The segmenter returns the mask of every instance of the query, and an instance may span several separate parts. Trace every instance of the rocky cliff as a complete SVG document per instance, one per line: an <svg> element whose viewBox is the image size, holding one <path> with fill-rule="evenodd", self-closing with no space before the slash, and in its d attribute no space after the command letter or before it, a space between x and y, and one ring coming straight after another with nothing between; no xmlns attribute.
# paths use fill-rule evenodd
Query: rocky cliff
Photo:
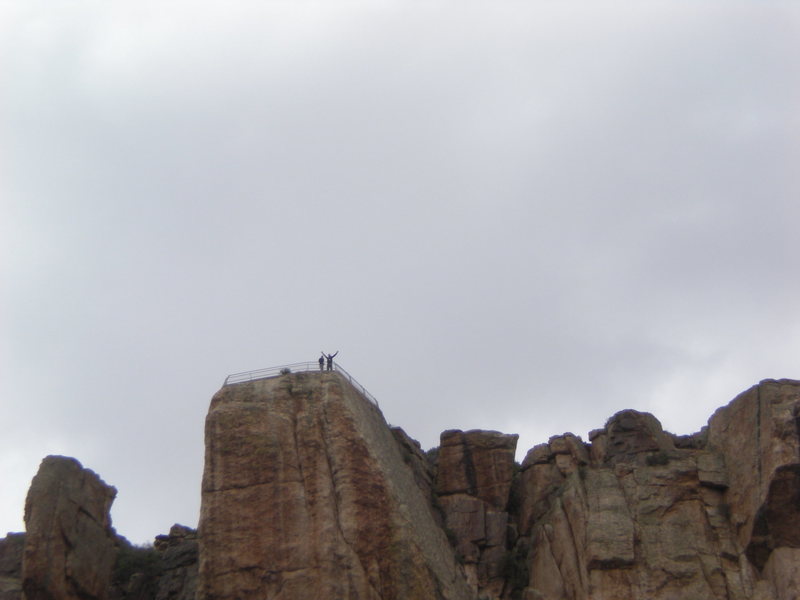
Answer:
<svg viewBox="0 0 800 600"><path fill-rule="evenodd" d="M443 529L437 523L430 493L417 483L410 459L387 426L378 408L353 388L339 372L293 374L225 387L213 398L206 424L206 456L200 522L200 575L198 600L342 598L358 599L467 598L472 596Z"/></svg>
<svg viewBox="0 0 800 600"><path fill-rule="evenodd" d="M612 417L603 430L592 432L589 446L570 435L556 437L527 453L518 482L521 504L518 519L521 537L514 549L527 556L527 586L522 589L526 598L551 599L613 598L617 599L728 598L797 598L800 539L798 535L800 445L797 417L800 412L800 381L765 381L744 393L712 417L706 430L695 436L681 438L665 433L654 416L626 410Z"/></svg>
<svg viewBox="0 0 800 600"><path fill-rule="evenodd" d="M291 374L223 387L212 400L206 423L206 458L199 532L176 525L153 549L133 551L116 538L121 558L145 551L149 567L123 569L118 559L110 588L101 554L107 553L107 509L113 494L68 461L35 481L28 499L28 533L0 540L0 594L3 600L19 600L21 587L33 598L67 598L129 600L361 599L556 600L645 599L793 600L800 597L800 381L764 380L713 414L706 429L689 437L665 433L655 416L630 410L619 412L585 441L567 432L529 450L522 464L514 463L517 436L492 431L445 431L439 447L426 453L401 429L388 427L378 409L337 372ZM64 531L65 544L46 532ZM82 496L76 490L96 490Z"/></svg>

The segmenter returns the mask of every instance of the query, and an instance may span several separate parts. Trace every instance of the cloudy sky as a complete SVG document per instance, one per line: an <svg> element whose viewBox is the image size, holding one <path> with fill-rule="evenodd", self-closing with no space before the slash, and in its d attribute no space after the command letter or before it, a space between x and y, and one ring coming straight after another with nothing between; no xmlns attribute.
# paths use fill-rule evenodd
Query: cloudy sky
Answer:
<svg viewBox="0 0 800 600"><path fill-rule="evenodd" d="M48 454L72 455L120 490L111 513L117 531L139 544L179 523L197 526L203 457L203 424L209 401L228 373L316 359L320 350L339 352L340 363L376 396L387 419L430 448L444 429L493 429L520 434L518 460L531 447L567 430L585 437L619 409L653 412L670 432L699 431L714 410L763 378L800 378L800 257L797 232L800 216L800 8L793 2L354 1L202 1L0 0L0 502L0 532L21 530L25 493L41 459Z"/></svg>

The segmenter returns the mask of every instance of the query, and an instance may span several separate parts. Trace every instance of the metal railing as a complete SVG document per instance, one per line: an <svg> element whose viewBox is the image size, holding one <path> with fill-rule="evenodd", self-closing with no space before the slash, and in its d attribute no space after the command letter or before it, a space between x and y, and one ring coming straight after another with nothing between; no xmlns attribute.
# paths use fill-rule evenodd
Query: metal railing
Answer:
<svg viewBox="0 0 800 600"><path fill-rule="evenodd" d="M326 371L320 371L319 362L300 362L257 370L237 373L228 375L223 383L223 387L229 385L280 376L286 374L301 372L328 372ZM377 399L370 393L342 367L334 361L333 364L333 371L338 373L344 377L354 388L377 407L379 405Z"/></svg>

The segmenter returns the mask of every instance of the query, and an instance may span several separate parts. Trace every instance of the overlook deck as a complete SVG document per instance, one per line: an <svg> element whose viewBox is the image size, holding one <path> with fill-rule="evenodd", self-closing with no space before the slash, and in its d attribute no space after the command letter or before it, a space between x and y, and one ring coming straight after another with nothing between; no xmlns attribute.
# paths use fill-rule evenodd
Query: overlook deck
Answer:
<svg viewBox="0 0 800 600"><path fill-rule="evenodd" d="M257 380L275 377L298 372L311 372L324 373L328 371L321 371L318 362L300 362L261 369L231 374L227 376L223 384L225 386ZM379 406L378 402L373 395L369 392L343 368L339 364L334 361L333 366L333 371L338 373L346 379L355 389L376 406Z"/></svg>

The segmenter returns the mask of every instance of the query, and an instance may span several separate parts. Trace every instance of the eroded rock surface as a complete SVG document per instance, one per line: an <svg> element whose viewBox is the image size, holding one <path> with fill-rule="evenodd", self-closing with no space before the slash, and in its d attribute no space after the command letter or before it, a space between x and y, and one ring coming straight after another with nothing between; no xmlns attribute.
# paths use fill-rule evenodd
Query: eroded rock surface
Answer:
<svg viewBox="0 0 800 600"><path fill-rule="evenodd" d="M0 540L0 600L20 600L22 596L22 561L25 539L25 533L9 533L6 537Z"/></svg>
<svg viewBox="0 0 800 600"><path fill-rule="evenodd" d="M505 585L503 572L507 553L509 516L507 509L514 471L514 458L518 436L492 431L475 430L471 431L450 430L442 433L437 462L436 492L445 520L445 526L464 566L471 588L483 598L500 598Z"/></svg>
<svg viewBox="0 0 800 600"><path fill-rule="evenodd" d="M162 553L163 570L159 578L155 600L194 600L197 588L199 549L197 530L178 524L174 524L167 535L156 536L155 549Z"/></svg>
<svg viewBox="0 0 800 600"><path fill-rule="evenodd" d="M729 485L726 500L730 508L731 519L739 544L747 549L749 559L759 568L763 568L774 548L800 548L800 383L789 380L763 382L741 394L728 405L718 410L709 421L708 446L726 458Z"/></svg>
<svg viewBox="0 0 800 600"><path fill-rule="evenodd" d="M388 428L380 412L336 372L294 374L225 387L213 398L208 417L200 533L176 524L167 536L156 537L154 569L130 574L110 600L390 599L473 600L683 600L798 600L800 587L800 381L764 380L717 411L699 434L678 436L664 431L654 415L628 410L613 415L603 428L590 432L588 443L568 432L530 449L520 466L513 462L517 436L488 431L444 431L440 447L426 453L401 428ZM19 533L0 541L0 600L20 600L22 588L30 600L105 600L114 542L107 513L115 492L73 459L47 457L32 484L26 507L27 538Z"/></svg>
<svg viewBox="0 0 800 600"><path fill-rule="evenodd" d="M592 431L588 448L568 434L532 449L526 457L514 493L521 498L518 520L520 536L514 552L525 559L510 597L544 600L700 598L726 600L775 598L781 600L796 600L800 584L800 440L797 429L800 412L800 382L767 380L742 394L712 417L706 430L694 436L674 436L665 432L653 415L627 410L611 417L603 430Z"/></svg>
<svg viewBox="0 0 800 600"><path fill-rule="evenodd" d="M466 600L474 597L442 529L436 524L431 503L415 480L414 470L404 459L403 450L387 426L379 410L352 387L339 373L296 373L225 387L213 398L206 423L206 460L202 489L199 600L337 598L383 600L443 599Z"/></svg>
<svg viewBox="0 0 800 600"><path fill-rule="evenodd" d="M196 595L198 567L198 543L196 530L176 523L171 528L169 534L156 536L153 546L135 546L122 537L118 539L119 551L110 598L112 600L194 600Z"/></svg>
<svg viewBox="0 0 800 600"><path fill-rule="evenodd" d="M104 600L108 596L116 551L116 537L111 527L109 510L116 494L115 488L107 485L93 472L83 468L76 459L59 456L48 456L42 462L28 492L25 508L26 535L23 558L22 585L26 600Z"/></svg>

